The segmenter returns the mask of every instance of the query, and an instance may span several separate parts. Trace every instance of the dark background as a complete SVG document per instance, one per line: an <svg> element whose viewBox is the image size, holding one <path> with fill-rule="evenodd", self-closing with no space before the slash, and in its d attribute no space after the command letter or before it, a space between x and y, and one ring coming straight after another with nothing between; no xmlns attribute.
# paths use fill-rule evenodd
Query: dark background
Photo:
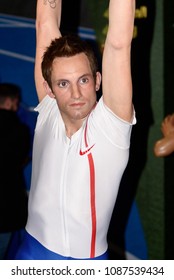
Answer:
<svg viewBox="0 0 174 280"><path fill-rule="evenodd" d="M63 1L62 2L62 26L63 30L74 31L80 23L84 26L92 27L91 26L90 16L87 8L86 1L76 0L70 1L72 0L65 0ZM36 0L28 0L30 1L22 0L15 0L8 2L10 1L4 0L0 0L0 13L5 13L24 17L35 18L36 12ZM65 18L65 14L66 15L66 19L68 18L68 22Z"/></svg>

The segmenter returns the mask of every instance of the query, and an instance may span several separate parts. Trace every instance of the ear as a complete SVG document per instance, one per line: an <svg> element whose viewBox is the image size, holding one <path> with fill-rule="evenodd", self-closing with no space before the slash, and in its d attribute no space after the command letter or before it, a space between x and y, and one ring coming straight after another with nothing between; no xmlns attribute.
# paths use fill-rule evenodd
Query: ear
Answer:
<svg viewBox="0 0 174 280"><path fill-rule="evenodd" d="M95 88L96 86L96 90L97 92L100 88L101 82L101 74L102 73L98 72L96 74L96 84Z"/></svg>
<svg viewBox="0 0 174 280"><path fill-rule="evenodd" d="M43 85L44 86L47 96L48 94L51 98L55 98L55 96L52 91L47 82L45 81L44 80Z"/></svg>

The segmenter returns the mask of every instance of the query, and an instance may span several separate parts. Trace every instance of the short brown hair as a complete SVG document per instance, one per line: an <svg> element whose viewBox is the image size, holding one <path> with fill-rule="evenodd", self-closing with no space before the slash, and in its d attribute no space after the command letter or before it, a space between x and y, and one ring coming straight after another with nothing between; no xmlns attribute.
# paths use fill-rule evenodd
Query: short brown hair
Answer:
<svg viewBox="0 0 174 280"><path fill-rule="evenodd" d="M46 50L43 56L43 58L41 66L42 70L42 74L44 78L47 82L50 87L51 88L52 88L51 83L51 79L52 65L55 58L62 57L69 57L73 56L77 54L84 53L87 57L89 61L94 80L96 80L96 73L98 70L98 63L92 48L89 43L88 43L84 40L80 39L78 36L74 35L67 35L56 39L52 41L50 45Z"/></svg>

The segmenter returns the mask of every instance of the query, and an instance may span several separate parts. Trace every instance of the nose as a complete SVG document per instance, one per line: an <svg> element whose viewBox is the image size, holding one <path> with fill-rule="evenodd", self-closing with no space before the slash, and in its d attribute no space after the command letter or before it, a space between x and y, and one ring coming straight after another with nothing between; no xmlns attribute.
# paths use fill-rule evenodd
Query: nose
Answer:
<svg viewBox="0 0 174 280"><path fill-rule="evenodd" d="M79 99L81 96L81 91L78 85L78 84L74 85L73 85L71 90L71 94L72 98L77 99Z"/></svg>

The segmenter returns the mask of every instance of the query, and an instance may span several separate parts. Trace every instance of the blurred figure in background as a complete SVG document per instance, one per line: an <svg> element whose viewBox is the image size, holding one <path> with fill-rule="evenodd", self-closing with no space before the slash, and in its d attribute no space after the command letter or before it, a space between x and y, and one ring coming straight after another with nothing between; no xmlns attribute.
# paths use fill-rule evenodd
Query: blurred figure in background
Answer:
<svg viewBox="0 0 174 280"><path fill-rule="evenodd" d="M6 258L8 245L13 233L25 227L28 213L28 198L25 186L25 181L23 171L24 168L28 162L29 156L28 158L30 147L30 134L29 129L25 124L21 122L17 114L17 112L21 99L21 93L20 88L16 85L8 83L1 83L0 86L0 259Z"/></svg>
<svg viewBox="0 0 174 280"><path fill-rule="evenodd" d="M161 139L157 141L156 142L154 146L154 153L156 157L164 157L169 155L173 153L174 151L174 113L172 114L170 114L165 117L161 124L161 131L163 135Z"/></svg>

